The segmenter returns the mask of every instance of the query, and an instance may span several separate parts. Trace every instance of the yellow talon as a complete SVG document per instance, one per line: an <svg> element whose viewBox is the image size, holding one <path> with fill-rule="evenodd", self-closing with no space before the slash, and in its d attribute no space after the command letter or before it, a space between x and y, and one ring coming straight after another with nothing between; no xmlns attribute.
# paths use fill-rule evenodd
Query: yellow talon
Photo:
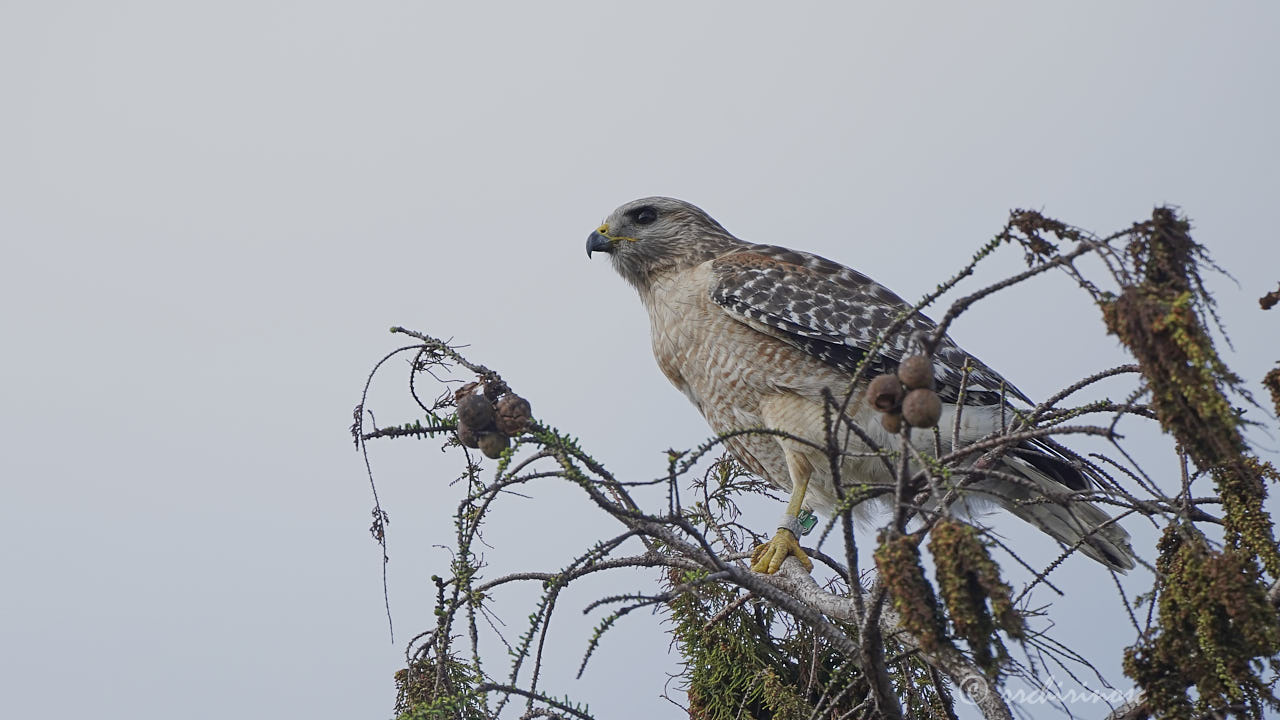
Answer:
<svg viewBox="0 0 1280 720"><path fill-rule="evenodd" d="M793 555L797 558L807 571L812 572L813 564L799 544L798 540L791 530L784 528L779 528L776 534L769 542L757 546L753 551L751 569L765 574L773 574L777 572L788 555Z"/></svg>

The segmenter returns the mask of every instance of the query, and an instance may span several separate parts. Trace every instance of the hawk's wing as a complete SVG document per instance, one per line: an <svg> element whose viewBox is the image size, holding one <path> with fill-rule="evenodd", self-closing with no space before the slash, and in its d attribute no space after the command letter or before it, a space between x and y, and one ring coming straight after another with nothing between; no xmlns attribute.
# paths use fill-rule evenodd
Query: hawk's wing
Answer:
<svg viewBox="0 0 1280 720"><path fill-rule="evenodd" d="M868 375L894 371L902 357L913 350L917 334L934 331L936 325L925 316L911 312L911 306L896 295L860 273L820 257L775 246L749 245L712 260L710 298L739 320L851 375L865 359ZM973 487L977 493L991 492L1000 503L1068 546L1074 546L1118 571L1135 567L1128 534L1103 512L1087 502L1066 504L1044 501L1036 486L1047 492L1090 489L1096 476L1093 470L1047 440L1029 440L1008 449L1003 468L1026 477L1027 485L995 478ZM944 337L933 354L936 389L945 402L956 403L963 383L966 405L998 405L1008 396L1031 402L1000 376ZM900 330L872 350L880 336L904 313L908 313Z"/></svg>
<svg viewBox="0 0 1280 720"><path fill-rule="evenodd" d="M732 314L836 368L852 374L878 339L902 313L911 311L911 306L891 291L858 272L822 257L776 246L752 245L713 260L711 299ZM965 404L991 405L1000 403L1002 394L1030 403L1029 399L1000 376L944 337L933 355L936 389L944 401L956 403L962 382L966 383ZM867 364L866 377L894 371L918 333L932 332L936 325L920 313L911 313L897 333L883 341ZM964 370L966 360L970 368L966 377Z"/></svg>

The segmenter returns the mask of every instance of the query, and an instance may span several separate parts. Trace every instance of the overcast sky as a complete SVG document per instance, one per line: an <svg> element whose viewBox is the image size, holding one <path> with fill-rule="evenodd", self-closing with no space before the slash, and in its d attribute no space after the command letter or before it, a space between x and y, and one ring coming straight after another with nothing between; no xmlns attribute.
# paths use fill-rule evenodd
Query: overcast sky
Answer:
<svg viewBox="0 0 1280 720"><path fill-rule="evenodd" d="M1000 228L1010 208L1027 207L1106 233L1174 203L1194 220L1195 235L1237 280L1212 279L1235 349L1226 359L1253 386L1280 356L1280 315L1261 313L1255 300L1280 280L1275 208L1280 185L1280 11L1274 3L794 3L688 3L172 2L2 2L0 7L0 300L3 304L0 400L0 716L388 718L404 640L432 623L430 574L446 572L459 462L433 442L381 443L372 456L390 525L390 587L397 642L388 639L377 549L368 536L370 489L346 431L367 369L398 342L385 329L397 323L470 344L471 358L500 370L543 420L579 435L592 453L637 478L660 473L666 447L693 447L709 434L701 418L655 369L641 304L604 261L584 258L584 237L619 203L656 193L696 202L743 239L802 247L854 266L912 298L922 296ZM1060 277L993 299L957 323L952 337L1035 398L1124 358L1091 306ZM603 718L679 715L657 696L674 665L656 617L632 616L604 644L582 682L556 669L543 687L587 701ZM592 534L613 531L573 489L548 483L497 513L489 531L491 569L559 569ZM1054 576L1076 592L1054 602L1059 634L1092 654L1122 688L1118 651L1134 638L1106 575L1080 558ZM567 597L555 657L575 666L598 614L581 620L586 593ZM399 366L374 387L381 423L410 419ZM1008 524L1008 532L1039 558L1053 557L1052 543ZM1020 267L1016 251L993 261L987 280ZM530 607L512 601L506 616L515 637ZM654 577L637 574L612 591L651 590ZM778 508L762 505L746 521L767 530ZM1272 461L1280 438L1257 436ZM1172 468L1157 438L1148 445ZM1130 524L1141 546L1152 535Z"/></svg>

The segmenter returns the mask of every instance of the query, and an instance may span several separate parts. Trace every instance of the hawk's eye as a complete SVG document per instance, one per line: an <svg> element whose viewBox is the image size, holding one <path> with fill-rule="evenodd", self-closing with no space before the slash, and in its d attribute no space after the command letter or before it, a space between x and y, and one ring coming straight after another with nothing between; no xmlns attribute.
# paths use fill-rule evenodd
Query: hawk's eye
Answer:
<svg viewBox="0 0 1280 720"><path fill-rule="evenodd" d="M656 221L658 214L656 209L651 206L645 206L635 211L634 216L636 222L641 225L649 225Z"/></svg>

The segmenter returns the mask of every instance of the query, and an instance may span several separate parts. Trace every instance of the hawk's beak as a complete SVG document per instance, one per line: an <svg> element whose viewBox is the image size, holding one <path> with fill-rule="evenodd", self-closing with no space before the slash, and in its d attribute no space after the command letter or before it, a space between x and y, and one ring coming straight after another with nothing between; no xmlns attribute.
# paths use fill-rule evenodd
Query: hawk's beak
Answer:
<svg viewBox="0 0 1280 720"><path fill-rule="evenodd" d="M594 251L598 251L607 253L611 253L613 249L613 241L604 235L599 230L595 230L589 235L586 244L586 251L589 259Z"/></svg>

